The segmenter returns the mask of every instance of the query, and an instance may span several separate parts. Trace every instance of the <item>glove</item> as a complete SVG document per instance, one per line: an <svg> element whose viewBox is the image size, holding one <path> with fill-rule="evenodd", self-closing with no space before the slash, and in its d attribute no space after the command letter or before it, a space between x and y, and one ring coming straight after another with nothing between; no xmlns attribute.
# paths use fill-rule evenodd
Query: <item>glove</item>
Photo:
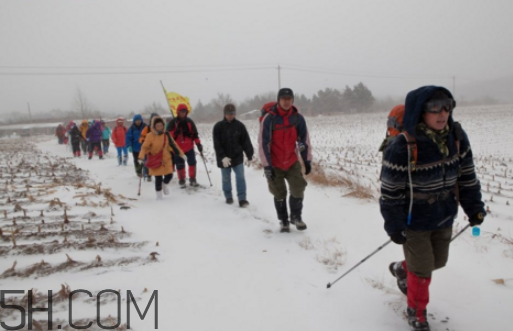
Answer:
<svg viewBox="0 0 513 331"><path fill-rule="evenodd" d="M265 177L269 180L274 180L275 178L275 173L273 168L271 167L265 167L264 169L264 173Z"/></svg>
<svg viewBox="0 0 513 331"><path fill-rule="evenodd" d="M132 148L130 145L128 148L128 152L132 153Z"/></svg>
<svg viewBox="0 0 513 331"><path fill-rule="evenodd" d="M89 138L87 138L86 141L89 142Z"/></svg>
<svg viewBox="0 0 513 331"><path fill-rule="evenodd" d="M393 242L399 245L400 245L404 244L407 240L406 236L404 231L400 231L402 232L398 232L391 235L390 237Z"/></svg>
<svg viewBox="0 0 513 331"><path fill-rule="evenodd" d="M179 156L182 158L186 163L187 161L187 156L184 154Z"/></svg>
<svg viewBox="0 0 513 331"><path fill-rule="evenodd" d="M227 157L224 157L222 160L223 167L226 168L230 166L231 164L231 159Z"/></svg>
<svg viewBox="0 0 513 331"><path fill-rule="evenodd" d="M310 162L306 162L305 165L305 175L309 175L311 172L311 164Z"/></svg>
<svg viewBox="0 0 513 331"><path fill-rule="evenodd" d="M203 151L203 147L201 143L199 143L196 145L199 152L202 153Z"/></svg>
<svg viewBox="0 0 513 331"><path fill-rule="evenodd" d="M473 227L477 225L481 225L483 222L486 215L486 213L485 213L480 212L470 217L469 220L470 225Z"/></svg>

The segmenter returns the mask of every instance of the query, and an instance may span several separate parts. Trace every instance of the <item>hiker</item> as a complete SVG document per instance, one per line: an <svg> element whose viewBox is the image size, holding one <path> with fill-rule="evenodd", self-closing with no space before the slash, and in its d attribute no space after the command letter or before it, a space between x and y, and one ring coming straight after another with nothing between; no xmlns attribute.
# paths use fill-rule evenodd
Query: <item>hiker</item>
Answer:
<svg viewBox="0 0 513 331"><path fill-rule="evenodd" d="M152 131L151 125L147 125L146 126L141 132L139 139L140 144L142 145L144 141L147 134ZM149 171L147 167L144 165L144 161L143 164L143 177L147 177L147 181L151 182L152 180L151 175L149 175ZM151 113L149 121L150 124L155 116L159 116L158 115L157 113Z"/></svg>
<svg viewBox="0 0 513 331"><path fill-rule="evenodd" d="M415 331L429 331L429 324L426 318L426 308L429 301L429 287L433 271L445 266L448 259L453 223L458 211L458 201L468 217L471 227L482 223L486 214L480 191L480 183L476 176L471 148L467 135L452 116L456 103L451 93L443 87L431 86L424 86L408 93L405 104L402 133L391 139L384 149L380 205L385 230L393 242L403 246L405 260L391 263L389 268L401 291L407 295L407 313L408 322Z"/></svg>
<svg viewBox="0 0 513 331"><path fill-rule="evenodd" d="M137 176L141 177L143 169L143 162L139 162L139 155L142 145L139 141L142 131L148 126L143 122L143 118L140 114L136 114L133 118L132 124L128 130L126 136L126 144L128 148L128 151L132 153L134 162L134 165Z"/></svg>
<svg viewBox="0 0 513 331"><path fill-rule="evenodd" d="M87 132L89 128L89 124L88 124L87 120L83 119L81 124L79 128L80 131L83 139L80 140L80 142L83 154L86 155L88 151Z"/></svg>
<svg viewBox="0 0 513 331"><path fill-rule="evenodd" d="M106 125L104 120L101 120L100 123L101 123L102 133L102 139L103 153L106 154L107 154L109 150L110 140L112 133L112 132L109 126Z"/></svg>
<svg viewBox="0 0 513 331"><path fill-rule="evenodd" d="M55 134L55 135L58 139L58 144L63 144L65 132L66 132L64 126L61 124L60 123L56 129Z"/></svg>
<svg viewBox="0 0 513 331"><path fill-rule="evenodd" d="M199 151L201 154L203 150L195 123L192 119L188 118L188 114L190 111L186 104L179 104L177 107L177 117L170 121L167 126L167 130L187 157L187 160L190 185L194 187L198 186L196 179L196 158L194 148L195 143ZM186 179L185 161L175 154L175 162L177 170L180 188L184 188L186 185Z"/></svg>
<svg viewBox="0 0 513 331"><path fill-rule="evenodd" d="M156 115L152 117L151 127L151 131L147 134L145 138L139 154L139 160L142 162L147 154L147 164L150 176L155 176L155 187L157 200L162 200L163 194L168 195L169 193L169 186L173 173L173 164L171 152L173 152L181 158L186 158L182 150L177 145L171 136L165 132L165 123L161 116Z"/></svg>
<svg viewBox="0 0 513 331"><path fill-rule="evenodd" d="M123 125L124 121L123 118L117 118L116 125L112 131L112 140L115 146L117 151L118 165L122 164L126 167L128 160L128 153L126 143L126 138L127 128Z"/></svg>
<svg viewBox="0 0 513 331"><path fill-rule="evenodd" d="M87 139L89 142L89 155L88 159L91 160L94 152L94 153L98 153L99 157L99 159L103 159L103 155L101 147L101 133L102 135L101 126L101 122L97 121L92 122L94 123L88 130L86 134Z"/></svg>
<svg viewBox="0 0 513 331"><path fill-rule="evenodd" d="M290 232L289 219L286 200L287 196L287 181L290 192L289 202L290 210L290 223L294 224L298 230L305 230L307 226L302 219L304 193L307 183L303 175L296 150L299 150L305 169L305 176L311 172L311 163L312 157L309 137L305 119L293 105L294 99L293 91L289 88L283 88L279 90L277 98L278 102L273 104L266 112L261 120L259 136L259 155L268 184L269 190L274 195L274 203L281 226L281 232Z"/></svg>
<svg viewBox="0 0 513 331"><path fill-rule="evenodd" d="M213 141L216 157L218 167L221 168L222 178L222 188L227 204L233 204L231 177L231 171L235 173L237 196L240 207L245 207L249 205L246 195L246 184L244 174L244 160L243 151L246 155L248 162L252 160L254 150L248 133L244 124L236 119L236 107L232 104L226 104L223 109L224 117L222 121L216 123L213 129Z"/></svg>
<svg viewBox="0 0 513 331"><path fill-rule="evenodd" d="M69 134L71 142L72 150L74 158L75 157L79 157L81 156L80 147L80 143L82 139L83 141L82 135L78 127L74 124L73 125L71 129L68 134Z"/></svg>

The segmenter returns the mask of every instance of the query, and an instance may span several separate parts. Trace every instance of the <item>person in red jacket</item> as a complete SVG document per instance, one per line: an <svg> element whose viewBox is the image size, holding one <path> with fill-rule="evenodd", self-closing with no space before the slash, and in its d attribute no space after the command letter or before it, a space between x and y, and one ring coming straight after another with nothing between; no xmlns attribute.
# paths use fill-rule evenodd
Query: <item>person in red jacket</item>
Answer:
<svg viewBox="0 0 513 331"><path fill-rule="evenodd" d="M187 157L188 168L189 172L189 181L191 186L198 186L196 179L196 160L194 148L195 143L199 152L202 153L203 149L199 138L197 129L194 122L188 117L189 110L185 104L179 104L177 108L177 117L168 123L167 129L178 145ZM180 188L184 188L186 185L185 177L186 179L185 161L179 156L175 155L175 162L177 170Z"/></svg>
<svg viewBox="0 0 513 331"><path fill-rule="evenodd" d="M268 184L269 190L273 195L278 218L281 225L281 232L290 232L289 223L293 223L300 232L308 228L302 219L302 214L304 193L307 183L303 176L298 154L300 154L305 167L305 176L311 172L311 162L312 158L310 142L306 122L304 118L293 105L294 99L293 91L289 88L283 88L278 91L277 102L262 118L259 135L259 152L260 158ZM287 193L287 181L290 193L289 201L290 211L290 222L286 203Z"/></svg>
<svg viewBox="0 0 513 331"><path fill-rule="evenodd" d="M128 153L126 143L126 138L127 128L123 124L124 121L123 118L118 118L116 121L116 127L112 131L112 140L117 150L118 158L118 165L122 164L126 166L128 161Z"/></svg>

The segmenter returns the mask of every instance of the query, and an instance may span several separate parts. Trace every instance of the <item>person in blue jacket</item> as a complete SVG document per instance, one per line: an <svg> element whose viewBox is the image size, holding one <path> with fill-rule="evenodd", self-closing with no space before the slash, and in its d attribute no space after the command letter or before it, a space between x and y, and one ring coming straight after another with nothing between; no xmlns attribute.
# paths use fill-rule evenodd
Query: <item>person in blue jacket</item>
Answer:
<svg viewBox="0 0 513 331"><path fill-rule="evenodd" d="M482 223L486 214L482 199L480 183L476 175L471 147L468 137L461 125L453 120L453 113L456 103L451 93L443 87L431 86L424 86L408 93L406 98L403 125L403 134L398 135L385 146L382 169L380 207L384 222L385 230L393 242L403 246L405 260L391 263L389 269L393 276L397 278L398 287L407 295L407 319L413 331L429 331L429 325L426 319L426 308L429 301L429 288L433 271L445 266L448 261L453 222L458 214L458 202L467 216L471 227Z"/></svg>
<svg viewBox="0 0 513 331"><path fill-rule="evenodd" d="M142 144L139 141L139 139L143 130L147 125L143 121L143 117L139 114L135 114L133 118L132 126L127 130L126 137L126 144L128 148L129 152L133 153L134 165L137 176L141 177L143 174L143 170L145 170L145 174L147 174L147 168L143 166L142 162L140 162L138 157L141 149Z"/></svg>

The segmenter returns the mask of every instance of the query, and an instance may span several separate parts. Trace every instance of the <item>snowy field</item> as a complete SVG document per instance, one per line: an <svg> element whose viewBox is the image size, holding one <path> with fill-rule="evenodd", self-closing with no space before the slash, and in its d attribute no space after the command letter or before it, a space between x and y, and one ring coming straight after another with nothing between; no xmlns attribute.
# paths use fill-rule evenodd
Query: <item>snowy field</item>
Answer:
<svg viewBox="0 0 513 331"><path fill-rule="evenodd" d="M48 289L53 291L53 324L69 331L67 298L70 291L82 289L92 292L93 298L77 293L73 302L73 319L78 326L96 319L96 294L106 288L121 292L121 330L126 328L126 292L131 290L142 312L153 292L158 290L158 328L162 330L233 331L372 331L410 330L402 314L407 300L398 290L387 268L390 262L402 259L402 248L392 243L329 289L325 287L389 239L384 232L378 203L381 154L377 152L386 131L386 113L376 114L307 118L316 163L305 196L304 218L309 230L280 234L272 197L257 163L245 167L250 207L245 209L223 203L220 171L215 165L211 134L212 124L198 124L212 183L211 188L202 160L198 159L198 182L206 187L196 190L179 188L174 177L170 195L155 201L154 183L142 182L141 196L137 196L138 182L131 159L127 167L118 166L112 147L105 160L70 157L72 153L52 137L34 144L9 138L0 141L0 290L35 290L35 303L46 305ZM456 108L454 115L469 135L488 213L480 237L472 237L470 229L453 242L447 267L435 272L431 286L431 301L428 308L430 326L435 331L513 331L513 154L512 141L513 106ZM115 325L117 315L115 297L103 294L101 317L103 325ZM140 320L135 309L131 308L131 328L139 331L155 329L154 302L144 320ZM19 324L19 315L8 309L0 310L0 320L11 326ZM245 121L256 150L258 120ZM7 303L26 303L27 297L8 295ZM462 211L455 224L455 232L468 223ZM46 320L47 312L36 312L33 319ZM40 321L36 326L46 331L46 322Z"/></svg>

